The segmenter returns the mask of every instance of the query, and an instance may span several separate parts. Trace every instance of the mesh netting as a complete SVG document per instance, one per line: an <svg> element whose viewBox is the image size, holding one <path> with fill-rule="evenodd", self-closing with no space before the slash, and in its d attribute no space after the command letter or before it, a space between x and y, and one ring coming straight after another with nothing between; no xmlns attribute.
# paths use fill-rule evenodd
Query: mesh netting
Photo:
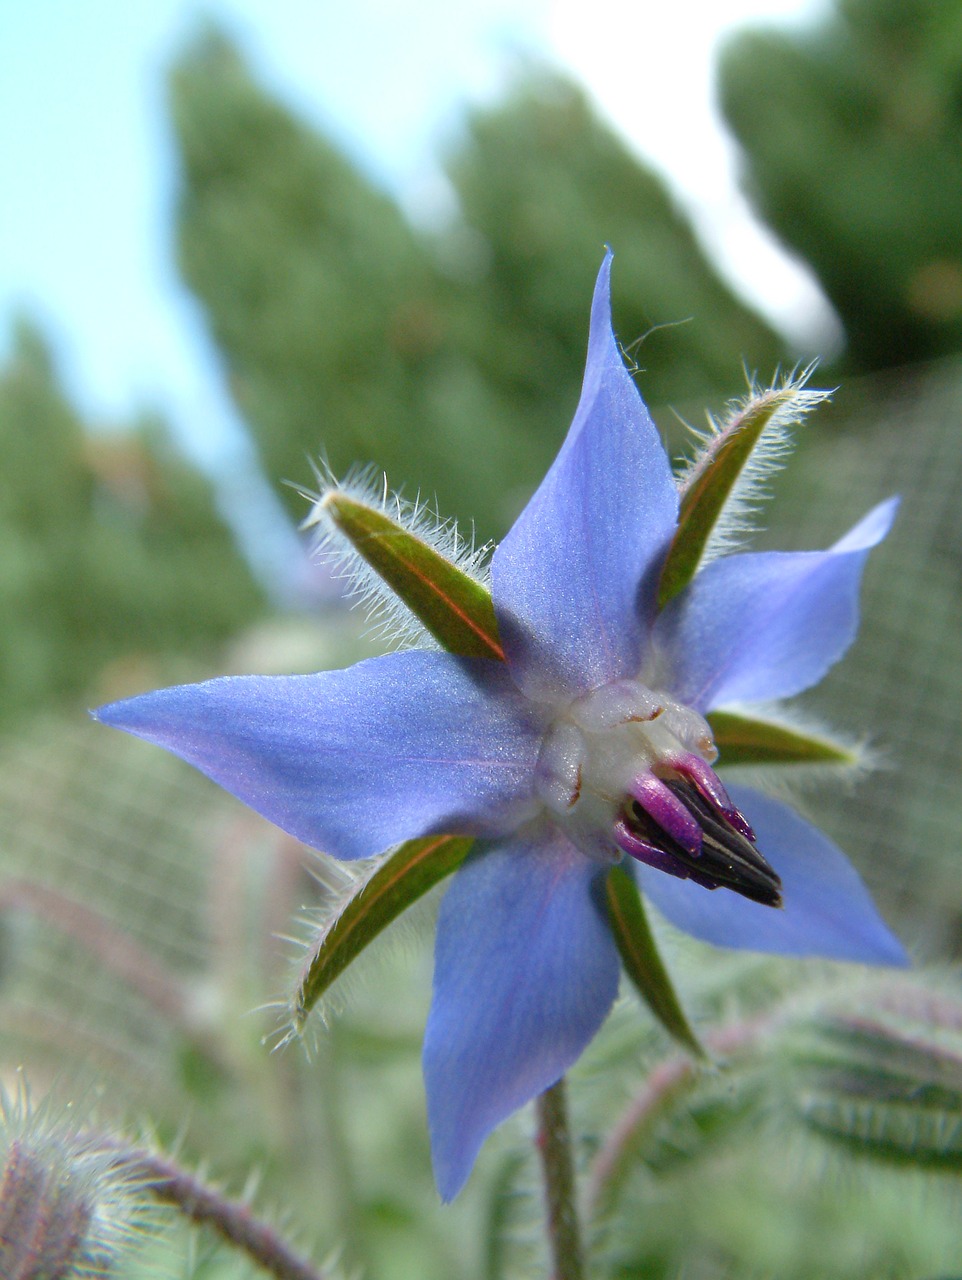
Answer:
<svg viewBox="0 0 962 1280"><path fill-rule="evenodd" d="M300 880L301 850L174 758L81 719L44 719L0 748L0 940L0 1024L6 1060L110 1082L116 1103L142 1105L149 1096L153 1115L164 1114L163 1094L176 1117L176 1076L185 1051L191 1047L214 1064L222 1056L217 1044L221 1019L240 1016L278 990L284 950L276 938L306 887Z"/></svg>
<svg viewBox="0 0 962 1280"><path fill-rule="evenodd" d="M778 500L763 512L768 527L759 545L802 548L827 546L878 501L896 492L903 500L890 538L870 556L865 577L859 636L849 655L801 702L826 722L868 739L881 765L850 792L833 785L821 787L807 807L853 857L879 900L901 927L907 941L928 956L957 951L962 942L962 885L958 876L962 827L962 378L962 368L954 362L903 378L841 391L836 408L806 425L801 450L777 485Z"/></svg>

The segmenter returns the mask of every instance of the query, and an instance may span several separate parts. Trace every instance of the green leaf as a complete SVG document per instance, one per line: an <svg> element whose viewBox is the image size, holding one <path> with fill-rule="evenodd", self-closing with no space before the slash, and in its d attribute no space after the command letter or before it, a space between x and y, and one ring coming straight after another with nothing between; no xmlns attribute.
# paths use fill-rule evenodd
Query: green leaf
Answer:
<svg viewBox="0 0 962 1280"><path fill-rule="evenodd" d="M334 488L323 498L323 509L361 557L366 561L445 649L461 656L504 659L491 597L487 588L419 537L380 510Z"/></svg>
<svg viewBox="0 0 962 1280"><path fill-rule="evenodd" d="M676 532L668 551L659 583L658 606L662 608L690 583L698 568L730 498L764 432L779 414L782 418L800 417L824 397L824 393L803 390L799 380L780 388L774 388L752 397L711 440L687 475L680 497L679 519Z"/></svg>
<svg viewBox="0 0 962 1280"><path fill-rule="evenodd" d="M763 765L824 764L851 766L859 764L860 756L856 750L822 735L818 735L776 722L719 710L708 713L707 718L719 751L719 764L723 766L745 764Z"/></svg>
<svg viewBox="0 0 962 1280"><path fill-rule="evenodd" d="M606 883L607 905L612 932L627 974L654 1015L671 1036L698 1058L707 1059L707 1054L690 1026L652 936L641 897L634 879L622 866L614 866L609 871Z"/></svg>
<svg viewBox="0 0 962 1280"><path fill-rule="evenodd" d="M460 866L474 841L469 837L433 836L407 842L380 864L370 877L362 882L314 944L299 979L292 1003L294 1028L299 1032L316 1002L366 946L411 905Z"/></svg>

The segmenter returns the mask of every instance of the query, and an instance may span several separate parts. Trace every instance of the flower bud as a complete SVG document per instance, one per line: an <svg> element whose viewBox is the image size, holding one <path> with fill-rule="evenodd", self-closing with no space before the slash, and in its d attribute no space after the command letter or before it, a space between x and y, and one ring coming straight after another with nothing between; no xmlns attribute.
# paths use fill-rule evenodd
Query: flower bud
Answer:
<svg viewBox="0 0 962 1280"><path fill-rule="evenodd" d="M811 1128L859 1153L893 1161L959 1170L962 1166L962 1002L903 984L881 991L869 1004L819 1012L793 1052L795 1069L793 1095L802 1118Z"/></svg>
<svg viewBox="0 0 962 1280"><path fill-rule="evenodd" d="M6 1280L89 1280L113 1274L116 1260L144 1226L145 1207L132 1180L109 1150L61 1118L52 1118L48 1105L32 1111L24 1089L14 1102L0 1095L0 1275Z"/></svg>

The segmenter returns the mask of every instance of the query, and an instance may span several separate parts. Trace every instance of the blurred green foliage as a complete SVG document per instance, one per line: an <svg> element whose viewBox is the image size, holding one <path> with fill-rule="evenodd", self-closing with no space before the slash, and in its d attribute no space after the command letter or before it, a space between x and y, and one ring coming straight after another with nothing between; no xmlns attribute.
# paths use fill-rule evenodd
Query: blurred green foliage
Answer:
<svg viewBox="0 0 962 1280"><path fill-rule="evenodd" d="M430 906L350 971L344 1015L308 1061L296 1048L267 1055L285 1010L242 1016L293 985L283 935L304 906L323 911L345 891L337 871L318 862L319 884L304 874L304 851L168 756L65 715L26 718L39 704L79 698L112 663L114 686L158 682L130 659L186 654L178 679L208 673L209 651L243 630L216 670L324 667L367 653L342 615L313 618L302 630L252 629L264 602L218 516L209 485L172 449L165 423L144 418L111 435L91 431L68 401L43 338L22 326L0 380L0 715L22 720L0 743L0 1070L23 1061L40 1083L64 1070L93 1081L108 1125L149 1116L158 1138L239 1191L253 1167L262 1177L261 1207L278 1208L316 1250L344 1248L332 1275L365 1273L391 1280L493 1280L542 1267L539 1199L525 1115L498 1130L458 1204L441 1209L430 1176L418 1050L430 985ZM208 33L173 68L171 102L180 165L178 255L270 480L311 481L307 459L324 448L337 472L367 459L492 536L502 532L554 454L578 397L590 291L605 240L616 248L615 325L643 370L639 383L650 404L714 404L743 387L742 360L765 379L783 354L778 340L722 286L666 192L595 116L581 91L557 76L530 67L501 101L471 112L445 158L457 211L441 229L419 230L349 159L265 90L226 37ZM957 1271L959 1214L954 1180L870 1165L878 1131L952 1155L958 1104L932 1092L962 1022L955 981L929 1006L923 985L871 986L854 970L721 953L665 933L668 960L699 1031L728 1059L725 1072L693 1073L631 999L622 1002L575 1072L572 1096L585 1192L606 1204L591 1232L599 1276L920 1279ZM899 522L868 568L861 639L807 706L846 729L875 734L886 766L853 792L800 777L810 812L852 854L886 913L923 958L962 951L962 897L957 874L962 716L959 365L949 361L911 377L846 385L833 410L805 428L798 466L781 479L766 545L823 546L883 495L903 492ZM775 229L812 264L845 323L853 369L871 369L958 350L962 333L961 11L937 0L846 0L819 26L795 36L748 34L731 44L722 74L726 107L747 152L752 189ZM128 1272L231 1280L256 1273L202 1235L170 1233ZM620 1132L631 1139L617 1178L599 1192L602 1156ZM912 1068L888 1096L883 1060L910 1040ZM873 1033L840 1042L834 1031L842 1015Z"/></svg>
<svg viewBox="0 0 962 1280"><path fill-rule="evenodd" d="M323 444L346 466L373 453L379 436L403 452L405 430L420 408L420 367L435 345L435 289L426 254L393 202L373 187L338 149L262 92L225 36L210 34L182 58L172 76L172 110L182 171L178 213L179 260L184 279L201 300L232 391L257 442L270 482L310 480L308 458L317 456ZM304 505L291 497L296 516L305 514Z"/></svg>
<svg viewBox="0 0 962 1280"><path fill-rule="evenodd" d="M482 521L481 536L501 536L552 458L577 400L585 349L588 300L606 240L619 252L613 300L618 330L628 344L662 324L633 355L646 366L644 393L656 405L742 390L742 361L769 374L784 353L773 333L723 286L665 189L595 116L581 91L558 76L536 70L495 107L472 112L446 163L460 211L442 232L418 234L395 205L324 139L262 88L226 36L211 32L183 55L172 76L172 109L183 170L177 218L182 274L201 302L241 412L254 435L270 482L309 480L306 459L323 451L337 472L370 461L396 483L413 483L447 515ZM302 516L304 504L291 494L291 511Z"/></svg>
<svg viewBox="0 0 962 1280"><path fill-rule="evenodd" d="M731 39L720 64L722 110L744 151L746 186L760 214L788 246L811 266L845 326L848 367L866 372L959 351L962 341L962 6L942 0L839 0L817 24L793 31L750 29Z"/></svg>
<svg viewBox="0 0 962 1280"><path fill-rule="evenodd" d="M386 1280L488 1280L546 1274L532 1118L521 1112L489 1140L466 1192L451 1206L440 1205L431 1176L418 1051L430 992L432 913L427 905L373 946L347 975L330 1028L315 1027L310 1058L297 1043L271 1055L289 1010L259 1005L290 990L298 949L278 938L308 901L316 914L331 911L350 872L315 857L313 885L300 846L167 755L79 720L51 716L0 746L0 846L5 851L0 913L3 960L0 1006L3 1065L25 1062L37 1097L58 1074L78 1099L78 1115L137 1139L144 1116L156 1141L175 1148L177 1160L251 1203L319 1261L336 1253L330 1280L363 1274ZM907 1106L930 1155L936 1143L950 1156L957 1143L957 1104L932 1126L933 1087L958 1076L962 997L958 981L718 951L655 923L661 948L699 1031L721 1066L696 1069L628 993L572 1074L571 1100L584 1207L591 1210L592 1277L818 1280L919 1280L949 1274L958 1249L957 1184L922 1170L875 1163L880 1129L904 1133ZM118 1280L254 1280L261 1273L206 1232L187 1232L173 1224L117 1271ZM911 1067L912 1092L889 1089L894 1056ZM117 931L143 955L136 969L114 939Z"/></svg>
<svg viewBox="0 0 962 1280"><path fill-rule="evenodd" d="M210 485L173 449L165 423L149 416L111 434L90 432L66 398L44 338L34 328L22 323L15 333L11 355L0 373L0 720L8 722L39 706L89 694L105 664L113 659L147 657L155 653L211 650L263 610L263 598L216 510Z"/></svg>

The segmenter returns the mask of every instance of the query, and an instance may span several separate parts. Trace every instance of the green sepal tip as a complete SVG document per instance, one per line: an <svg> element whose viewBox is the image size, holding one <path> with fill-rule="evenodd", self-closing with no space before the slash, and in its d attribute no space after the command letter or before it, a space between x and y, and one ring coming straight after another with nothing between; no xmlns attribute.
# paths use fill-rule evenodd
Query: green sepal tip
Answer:
<svg viewBox="0 0 962 1280"><path fill-rule="evenodd" d="M369 944L410 906L459 867L473 844L471 837L434 836L408 841L385 859L370 876L359 884L350 898L314 943L299 979L292 999L292 1020L296 1032L301 1030L309 1014L323 994Z"/></svg>
<svg viewBox="0 0 962 1280"><path fill-rule="evenodd" d="M773 721L717 709L706 716L719 752L719 765L830 765L852 767L859 763L860 757L856 750L825 735L813 733Z"/></svg>
<svg viewBox="0 0 962 1280"><path fill-rule="evenodd" d="M357 552L447 651L463 656L504 660L491 595L487 588L424 540L382 511L336 488L323 497L322 509Z"/></svg>
<svg viewBox="0 0 962 1280"><path fill-rule="evenodd" d="M634 878L622 866L616 865L609 870L606 881L606 892L609 922L625 971L650 1010L668 1033L679 1043L696 1057L707 1060L709 1056L692 1029L661 958L651 932L643 902Z"/></svg>
<svg viewBox="0 0 962 1280"><path fill-rule="evenodd" d="M686 476L680 494L678 525L663 566L658 586L658 607L662 608L691 582L698 569L730 499L764 433L778 416L780 420L800 417L826 394L802 390L803 379L752 396L711 439Z"/></svg>

